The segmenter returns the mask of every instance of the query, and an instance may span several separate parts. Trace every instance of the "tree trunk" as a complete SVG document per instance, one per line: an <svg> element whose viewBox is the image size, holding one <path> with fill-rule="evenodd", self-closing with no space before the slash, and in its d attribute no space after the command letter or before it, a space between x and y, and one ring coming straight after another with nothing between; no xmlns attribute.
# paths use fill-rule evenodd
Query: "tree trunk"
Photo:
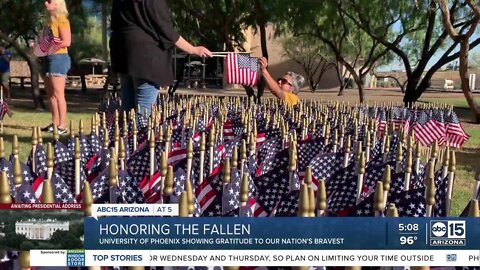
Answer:
<svg viewBox="0 0 480 270"><path fill-rule="evenodd" d="M342 77L341 74L340 67L337 63L336 68L336 72L337 70L336 74L340 85L339 93L338 91L338 96L343 96L343 94L345 87L345 82Z"/></svg>
<svg viewBox="0 0 480 270"><path fill-rule="evenodd" d="M39 71L40 67L39 66L38 60L35 56L26 55L26 59L29 67L30 68L31 80L31 91L33 103L36 110L42 110L40 111L46 110L45 104L44 104L39 85Z"/></svg>
<svg viewBox="0 0 480 270"><path fill-rule="evenodd" d="M71 56L71 60L73 68L79 72L81 81L82 88L81 91L82 93L86 93L88 88L87 87L85 75L83 71L79 67L75 58Z"/></svg>
<svg viewBox="0 0 480 270"><path fill-rule="evenodd" d="M101 66L106 69L106 64L108 61L108 33L107 18L108 16L107 3L104 2L100 5L102 5L102 18L101 22L102 28L102 59L106 62Z"/></svg>
<svg viewBox="0 0 480 270"><path fill-rule="evenodd" d="M462 36L460 42L459 70L459 73L461 81L461 87L471 111L474 115L475 119L475 123L480 123L480 109L476 103L473 95L470 89L469 83L468 72L468 59L469 45L469 41L468 37Z"/></svg>
<svg viewBox="0 0 480 270"><path fill-rule="evenodd" d="M363 75L359 76L357 74L353 74L353 77L358 89L359 97L359 99L360 103L364 103L364 90L363 79Z"/></svg>
<svg viewBox="0 0 480 270"><path fill-rule="evenodd" d="M260 41L261 45L262 55L264 57L268 60L269 58L267 44L266 26L266 22L260 0L256 0L255 3L256 20L260 31ZM258 103L263 95L263 94L266 87L266 82L262 76L259 81L258 85L257 86L257 96L256 100Z"/></svg>
<svg viewBox="0 0 480 270"><path fill-rule="evenodd" d="M412 74L411 78L408 78L408 81L406 86L405 93L403 100L404 103L416 102L420 95L417 92L417 87L419 79L420 78L418 78Z"/></svg>
<svg viewBox="0 0 480 270"><path fill-rule="evenodd" d="M29 66L31 75L31 88L32 98L35 108L39 110L45 110L46 108L42 98L39 86L39 72L40 68L38 62L38 58L31 53L23 51L19 44L8 36L4 32L0 31L0 39L2 39L15 48L16 52L25 60L26 60Z"/></svg>
<svg viewBox="0 0 480 270"><path fill-rule="evenodd" d="M354 67L347 62L343 59L340 59L340 60L343 65L348 71L353 78L357 86L359 95L359 99L360 103L363 103L364 101L364 89L362 80L364 76L365 75L360 74L360 75L355 71Z"/></svg>

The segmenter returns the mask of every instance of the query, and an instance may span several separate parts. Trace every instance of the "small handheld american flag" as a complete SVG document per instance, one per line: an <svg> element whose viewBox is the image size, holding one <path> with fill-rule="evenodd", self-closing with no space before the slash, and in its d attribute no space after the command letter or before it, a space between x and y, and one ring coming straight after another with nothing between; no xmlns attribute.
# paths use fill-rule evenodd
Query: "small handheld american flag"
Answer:
<svg viewBox="0 0 480 270"><path fill-rule="evenodd" d="M50 28L46 27L43 32L39 36L35 42L34 50L34 54L39 57L40 57L52 54L62 47L61 46L62 40L59 38L54 36Z"/></svg>
<svg viewBox="0 0 480 270"><path fill-rule="evenodd" d="M227 83L232 84L238 84L250 86L254 86L257 84L259 68L258 58L254 58L244 54L234 53L229 53L226 58L226 73Z"/></svg>

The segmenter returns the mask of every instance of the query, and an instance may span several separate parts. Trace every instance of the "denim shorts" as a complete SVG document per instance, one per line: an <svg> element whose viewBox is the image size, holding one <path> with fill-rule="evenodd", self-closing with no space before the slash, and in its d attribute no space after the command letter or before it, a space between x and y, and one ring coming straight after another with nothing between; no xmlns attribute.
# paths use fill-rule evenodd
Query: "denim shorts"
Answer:
<svg viewBox="0 0 480 270"><path fill-rule="evenodd" d="M41 58L42 64L42 73L44 76L61 77L66 77L69 70L71 66L71 60L68 54L52 54L54 55L49 55Z"/></svg>

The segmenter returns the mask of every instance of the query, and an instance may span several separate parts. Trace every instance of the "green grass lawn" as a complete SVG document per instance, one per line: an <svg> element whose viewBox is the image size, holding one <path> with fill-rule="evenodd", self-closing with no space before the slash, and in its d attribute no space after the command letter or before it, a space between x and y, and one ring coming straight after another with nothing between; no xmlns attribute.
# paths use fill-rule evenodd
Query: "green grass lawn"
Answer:
<svg viewBox="0 0 480 270"><path fill-rule="evenodd" d="M12 152L11 144L14 135L17 135L20 149L19 153L22 161L26 161L32 146L32 128L36 126L43 127L51 123L51 116L49 112L34 112L36 113L29 112L15 111L12 118L6 117L3 122L4 126L2 137L3 136L5 144L5 150L7 155ZM91 118L94 112L84 113L69 113L68 116L69 121L72 120L75 124L75 131L78 132L78 126L80 119L83 119L85 130L89 132L90 128ZM52 134L48 133L42 133L44 143L47 143L53 140ZM67 141L68 136L65 135L61 137L61 141Z"/></svg>

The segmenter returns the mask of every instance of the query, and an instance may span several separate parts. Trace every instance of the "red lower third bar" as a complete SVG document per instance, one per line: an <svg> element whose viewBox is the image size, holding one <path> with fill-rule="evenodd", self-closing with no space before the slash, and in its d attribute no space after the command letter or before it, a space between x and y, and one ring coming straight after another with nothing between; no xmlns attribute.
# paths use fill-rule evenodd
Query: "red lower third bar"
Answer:
<svg viewBox="0 0 480 270"><path fill-rule="evenodd" d="M79 203L43 203L29 204L19 203L15 203L13 204L0 204L0 210L11 210L15 209L22 210L74 210L82 210L83 206Z"/></svg>

